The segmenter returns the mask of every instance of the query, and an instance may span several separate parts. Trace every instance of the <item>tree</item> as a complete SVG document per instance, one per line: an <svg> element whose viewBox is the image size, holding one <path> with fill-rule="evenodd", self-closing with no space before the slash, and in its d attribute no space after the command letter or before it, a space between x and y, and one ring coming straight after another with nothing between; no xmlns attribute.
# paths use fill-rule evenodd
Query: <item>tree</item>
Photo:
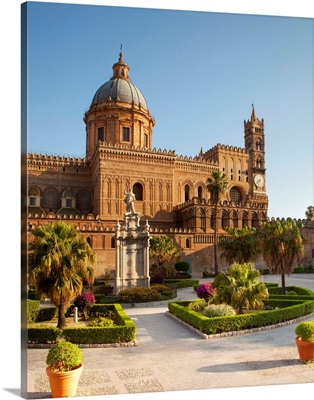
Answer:
<svg viewBox="0 0 314 400"><path fill-rule="evenodd" d="M255 260L261 250L260 249L257 231L254 227L245 226L244 228L226 228L227 233L231 236L223 236L220 241L219 246L223 251L222 256L224 256L229 264L237 263L240 264L246 263Z"/></svg>
<svg viewBox="0 0 314 400"><path fill-rule="evenodd" d="M219 171L213 171L211 177L207 178L207 188L211 195L212 201L215 207L215 214L214 237L214 264L215 272L217 275L218 271L217 248L218 238L218 204L220 200L222 194L226 192L228 184L227 178L225 174Z"/></svg>
<svg viewBox="0 0 314 400"><path fill-rule="evenodd" d="M314 206L308 206L307 210L306 210L305 214L307 218L308 219L312 221L314 220Z"/></svg>
<svg viewBox="0 0 314 400"><path fill-rule="evenodd" d="M178 260L181 254L181 250L174 245L173 241L170 237L166 236L150 236L150 248L149 253L151 261L157 265L157 269L156 273L162 274L164 276L168 276L168 269L171 262Z"/></svg>
<svg viewBox="0 0 314 400"><path fill-rule="evenodd" d="M273 273L281 275L282 288L282 292L284 295L286 291L285 286L285 274L290 275L293 271L304 251L303 240L300 230L302 228L302 224L290 219L279 221L280 220L270 221L264 223L261 233L262 252L265 261L270 271Z"/></svg>
<svg viewBox="0 0 314 400"><path fill-rule="evenodd" d="M265 284L259 281L260 273L254 266L252 263L246 263L242 264L234 264L229 267L227 274L223 272L219 273L215 279L213 285L217 289L216 300L221 303L226 303L236 309L239 314L243 314L244 309L259 309L263 308L263 299L268 298L268 290Z"/></svg>
<svg viewBox="0 0 314 400"><path fill-rule="evenodd" d="M84 238L80 236L73 226L62 221L33 229L32 232L34 239L29 245L29 276L30 282L34 282L39 295L46 295L58 309L58 328L63 329L66 325L65 308L70 302L73 297L81 293L83 278L94 276L94 270L92 266L96 261L96 255Z"/></svg>

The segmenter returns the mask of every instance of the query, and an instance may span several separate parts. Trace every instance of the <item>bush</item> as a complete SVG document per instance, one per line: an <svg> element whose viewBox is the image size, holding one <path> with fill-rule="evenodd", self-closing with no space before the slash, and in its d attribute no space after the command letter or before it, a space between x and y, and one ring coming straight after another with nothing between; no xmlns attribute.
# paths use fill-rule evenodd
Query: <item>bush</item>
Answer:
<svg viewBox="0 0 314 400"><path fill-rule="evenodd" d="M32 326L28 327L28 343L44 343L42 344L51 343L56 343L56 342L60 336L61 332L59 328L44 325L40 325L38 326Z"/></svg>
<svg viewBox="0 0 314 400"><path fill-rule="evenodd" d="M94 286L93 286L92 290L93 294L97 294L108 295L113 293L114 287L113 285L106 283L102 284L104 285Z"/></svg>
<svg viewBox="0 0 314 400"><path fill-rule="evenodd" d="M298 337L299 335L303 341L305 341L314 342L314 321L305 321L301 322L296 326L295 333Z"/></svg>
<svg viewBox="0 0 314 400"><path fill-rule="evenodd" d="M87 292L83 292L83 293L77 296L74 300L74 306L77 307L80 312L82 312L84 320L85 319L86 320L88 316L88 312L90 308L94 303L95 305L95 298L94 294Z"/></svg>
<svg viewBox="0 0 314 400"><path fill-rule="evenodd" d="M33 322L35 322L39 313L40 301L38 300L27 300L27 321L28 323Z"/></svg>
<svg viewBox="0 0 314 400"><path fill-rule="evenodd" d="M190 264L188 262L184 261L179 261L175 263L175 267L174 265L176 271L181 272L188 272L188 271L190 268Z"/></svg>
<svg viewBox="0 0 314 400"><path fill-rule="evenodd" d="M72 343L65 341L61 341L52 347L49 351L46 359L46 363L49 369L53 371L58 371L63 372L72 370L78 366L83 362L82 350L76 345Z"/></svg>
<svg viewBox="0 0 314 400"><path fill-rule="evenodd" d="M211 283L204 283L200 285L199 285L197 289L196 293L199 298L204 299L207 301L208 301L216 294L216 290Z"/></svg>
<svg viewBox="0 0 314 400"><path fill-rule="evenodd" d="M112 319L104 317L98 317L93 320L89 322L88 326L95 327L95 326L102 327L110 327L114 326L114 322Z"/></svg>
<svg viewBox="0 0 314 400"><path fill-rule="evenodd" d="M305 271L304 267L302 266L297 266L293 271L293 273L304 273Z"/></svg>
<svg viewBox="0 0 314 400"><path fill-rule="evenodd" d="M208 304L204 299L198 299L200 300L191 301L188 306L189 309L196 312L202 312Z"/></svg>
<svg viewBox="0 0 314 400"><path fill-rule="evenodd" d="M50 321L57 315L58 311L56 307L49 307L40 309L39 310L37 317L35 321L37 322L46 321Z"/></svg>
<svg viewBox="0 0 314 400"><path fill-rule="evenodd" d="M214 305L216 304L211 304L204 308L203 314L207 317L213 317L228 316L232 316L236 315L236 312L234 308L226 304L222 304Z"/></svg>
<svg viewBox="0 0 314 400"><path fill-rule="evenodd" d="M153 301L159 301L163 299L162 295L156 290L152 290L151 288L143 287L133 287L135 288L128 289L124 289L119 292L119 297L121 302L126 303L137 303Z"/></svg>
<svg viewBox="0 0 314 400"><path fill-rule="evenodd" d="M156 274L151 278L151 282L155 284L162 284L164 281L164 277L160 274Z"/></svg>

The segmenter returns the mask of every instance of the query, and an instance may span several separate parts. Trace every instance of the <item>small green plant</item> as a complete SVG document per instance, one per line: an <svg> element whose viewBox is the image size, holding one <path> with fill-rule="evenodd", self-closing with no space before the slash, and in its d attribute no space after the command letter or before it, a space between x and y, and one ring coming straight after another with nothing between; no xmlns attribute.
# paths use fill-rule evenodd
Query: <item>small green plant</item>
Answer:
<svg viewBox="0 0 314 400"><path fill-rule="evenodd" d="M46 364L48 365L48 369L55 372L61 372L70 371L77 368L82 364L83 360L82 351L77 345L64 340L57 343L57 344L50 348L46 360Z"/></svg>
<svg viewBox="0 0 314 400"><path fill-rule="evenodd" d="M201 299L194 301L190 303L189 302L188 308L193 311L198 312L202 312L208 304L205 299Z"/></svg>
<svg viewBox="0 0 314 400"><path fill-rule="evenodd" d="M110 327L114 326L114 322L112 319L104 317L98 317L89 322L88 326L95 327Z"/></svg>
<svg viewBox="0 0 314 400"><path fill-rule="evenodd" d="M314 342L314 321L305 321L301 322L296 326L295 333L297 336L301 338L301 340L310 342Z"/></svg>
<svg viewBox="0 0 314 400"><path fill-rule="evenodd" d="M188 272L188 271L190 268L190 264L188 262L184 261L181 260L181 261L176 262L174 266L176 270L176 271L181 272Z"/></svg>
<svg viewBox="0 0 314 400"><path fill-rule="evenodd" d="M203 314L208 317L212 317L231 316L235 316L236 314L236 312L234 308L226 304L222 304L214 305L216 304L211 304L204 308Z"/></svg>

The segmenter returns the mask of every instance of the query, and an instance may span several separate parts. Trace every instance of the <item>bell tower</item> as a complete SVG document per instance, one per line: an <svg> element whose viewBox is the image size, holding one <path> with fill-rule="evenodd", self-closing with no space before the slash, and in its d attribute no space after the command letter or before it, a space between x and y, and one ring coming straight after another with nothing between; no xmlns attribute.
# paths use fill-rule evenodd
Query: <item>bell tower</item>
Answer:
<svg viewBox="0 0 314 400"><path fill-rule="evenodd" d="M250 184L250 194L260 193L266 195L266 179L265 156L265 145L264 124L264 120L259 120L256 115L253 103L252 106L252 111L251 118L244 122L244 134L245 148L247 149L249 156L248 181Z"/></svg>

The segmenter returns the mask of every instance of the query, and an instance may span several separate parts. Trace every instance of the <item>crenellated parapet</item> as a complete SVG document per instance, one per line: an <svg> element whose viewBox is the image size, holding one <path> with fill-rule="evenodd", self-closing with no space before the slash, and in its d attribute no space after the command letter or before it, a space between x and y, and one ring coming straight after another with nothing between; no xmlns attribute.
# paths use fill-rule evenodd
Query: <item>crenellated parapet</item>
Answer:
<svg viewBox="0 0 314 400"><path fill-rule="evenodd" d="M69 168L73 169L86 170L89 168L89 164L86 158L75 157L54 155L42 154L32 153L27 154L27 166L30 171L39 169L44 171L50 169L60 169Z"/></svg>

